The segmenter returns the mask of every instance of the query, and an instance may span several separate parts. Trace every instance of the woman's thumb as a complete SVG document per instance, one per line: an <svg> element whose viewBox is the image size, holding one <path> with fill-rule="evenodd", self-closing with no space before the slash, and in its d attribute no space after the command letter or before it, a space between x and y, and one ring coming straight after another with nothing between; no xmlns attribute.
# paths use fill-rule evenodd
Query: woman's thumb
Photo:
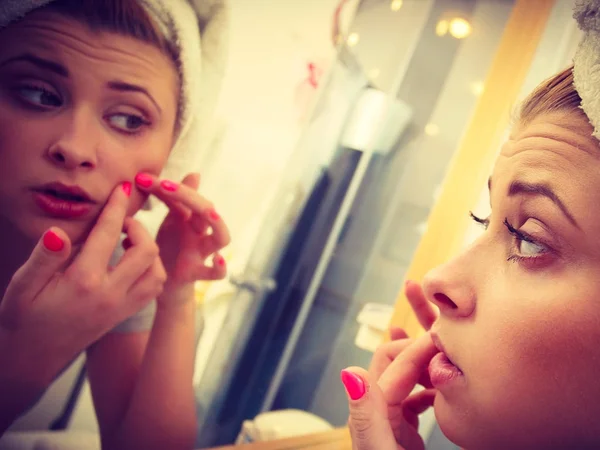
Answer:
<svg viewBox="0 0 600 450"><path fill-rule="evenodd" d="M368 371L360 368L352 367L341 371L341 380L345 387L348 396L350 413L348 423L352 439L354 450L396 450L398 446L395 440L394 435L387 417L387 406L382 392L376 382L370 383Z"/></svg>
<svg viewBox="0 0 600 450"><path fill-rule="evenodd" d="M15 296L32 300L48 283L56 273L62 269L71 252L71 243L69 238L65 232L59 228L53 227L44 233L33 250L31 255L24 265L19 268L13 277L7 289L5 296L7 298Z"/></svg>

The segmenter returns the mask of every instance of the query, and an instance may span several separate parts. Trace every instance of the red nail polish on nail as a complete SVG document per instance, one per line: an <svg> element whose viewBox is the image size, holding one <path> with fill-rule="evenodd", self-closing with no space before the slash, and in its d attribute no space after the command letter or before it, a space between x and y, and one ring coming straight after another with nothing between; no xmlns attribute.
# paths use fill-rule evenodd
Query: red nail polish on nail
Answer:
<svg viewBox="0 0 600 450"><path fill-rule="evenodd" d="M138 174L137 174L135 178L135 182L140 186L144 188L148 188L153 185L152 184L152 177L146 174L140 173Z"/></svg>
<svg viewBox="0 0 600 450"><path fill-rule="evenodd" d="M220 220L220 216L216 211L215 209L211 209L210 211L209 209L209 216L213 221L217 221Z"/></svg>
<svg viewBox="0 0 600 450"><path fill-rule="evenodd" d="M170 192L175 192L178 188L178 184L174 182L166 180L163 180L160 184L163 189Z"/></svg>
<svg viewBox="0 0 600 450"><path fill-rule="evenodd" d="M132 194L131 193L132 186L130 182L125 182L122 184L122 188L125 193L128 197Z"/></svg>
<svg viewBox="0 0 600 450"><path fill-rule="evenodd" d="M220 255L217 259L217 264L220 266L225 266L226 262L224 258L221 256Z"/></svg>
<svg viewBox="0 0 600 450"><path fill-rule="evenodd" d="M362 378L358 375L345 369L341 371L341 379L349 395L352 400L357 400L363 397L366 391L366 387L364 382Z"/></svg>
<svg viewBox="0 0 600 450"><path fill-rule="evenodd" d="M122 243L122 247L126 250L130 248L133 245L130 239L129 238L125 238Z"/></svg>
<svg viewBox="0 0 600 450"><path fill-rule="evenodd" d="M57 252L63 249L64 245L63 241L56 233L50 230L44 234L43 241L44 246L49 250L53 252Z"/></svg>

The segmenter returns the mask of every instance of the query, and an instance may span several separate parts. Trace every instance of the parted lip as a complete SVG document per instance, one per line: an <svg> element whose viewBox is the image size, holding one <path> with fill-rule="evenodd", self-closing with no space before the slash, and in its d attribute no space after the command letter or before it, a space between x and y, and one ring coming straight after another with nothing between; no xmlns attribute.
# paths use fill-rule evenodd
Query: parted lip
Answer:
<svg viewBox="0 0 600 450"><path fill-rule="evenodd" d="M34 188L33 191L49 194L58 195L67 199L71 198L71 200L92 203L96 203L86 191L77 185L68 185L58 182L52 182Z"/></svg>
<svg viewBox="0 0 600 450"><path fill-rule="evenodd" d="M432 331L433 332L430 332L431 337L434 344L439 351L445 354L449 361L454 365L460 370L460 368L455 362L451 354L450 355L443 344L441 339L437 333Z"/></svg>

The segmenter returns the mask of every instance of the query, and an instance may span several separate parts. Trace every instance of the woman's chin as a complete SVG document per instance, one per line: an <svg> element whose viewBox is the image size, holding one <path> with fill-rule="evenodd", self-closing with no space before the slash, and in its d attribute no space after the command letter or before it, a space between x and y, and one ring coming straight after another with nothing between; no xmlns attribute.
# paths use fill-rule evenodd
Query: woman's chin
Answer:
<svg viewBox="0 0 600 450"><path fill-rule="evenodd" d="M468 423L468 416L465 412L452 407L439 391L436 395L434 403L434 409L436 420L443 434L454 444L464 449L472 449L468 445L469 443L468 436L472 435L473 431L472 427Z"/></svg>
<svg viewBox="0 0 600 450"><path fill-rule="evenodd" d="M57 220L43 219L39 220L26 221L26 223L20 223L18 226L22 233L24 235L34 243L40 240L45 232L52 227L58 228L65 232L69 238L73 246L77 246L84 242L88 235L91 228L91 225L81 222Z"/></svg>

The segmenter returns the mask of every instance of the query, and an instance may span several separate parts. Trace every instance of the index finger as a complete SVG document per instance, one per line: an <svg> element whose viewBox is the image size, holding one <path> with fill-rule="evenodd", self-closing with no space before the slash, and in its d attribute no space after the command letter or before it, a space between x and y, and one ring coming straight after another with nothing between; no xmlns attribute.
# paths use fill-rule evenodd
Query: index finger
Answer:
<svg viewBox="0 0 600 450"><path fill-rule="evenodd" d="M405 294L419 322L424 329L428 331L436 320L437 320L438 314L430 302L425 297L421 284L408 280L405 285Z"/></svg>
<svg viewBox="0 0 600 450"><path fill-rule="evenodd" d="M96 267L100 270L106 270L109 264L112 255L119 241L127 211L128 202L127 201L131 191L131 183L125 182L114 189L84 244L82 250L75 260L75 264L77 264L87 268Z"/></svg>
<svg viewBox="0 0 600 450"><path fill-rule="evenodd" d="M192 185L196 181L189 176L185 178L182 183L177 183L167 180L159 181L153 177L147 176L149 185L143 186L139 183L140 176L138 174L138 186L147 192L155 196L166 204L171 208L179 204L187 208L191 211L190 223L195 230L204 230L206 221L212 229L211 239L214 243L214 247L221 248L227 245L231 239L228 227L219 215L215 210L212 203L200 195L196 189L188 185L186 179L192 181ZM146 179L142 175L141 179Z"/></svg>
<svg viewBox="0 0 600 450"><path fill-rule="evenodd" d="M407 347L388 367L381 376L379 380L379 385L383 392L388 405L401 404L411 392L428 366L430 361L439 351L435 346L429 333L427 333L415 340L413 344Z"/></svg>

